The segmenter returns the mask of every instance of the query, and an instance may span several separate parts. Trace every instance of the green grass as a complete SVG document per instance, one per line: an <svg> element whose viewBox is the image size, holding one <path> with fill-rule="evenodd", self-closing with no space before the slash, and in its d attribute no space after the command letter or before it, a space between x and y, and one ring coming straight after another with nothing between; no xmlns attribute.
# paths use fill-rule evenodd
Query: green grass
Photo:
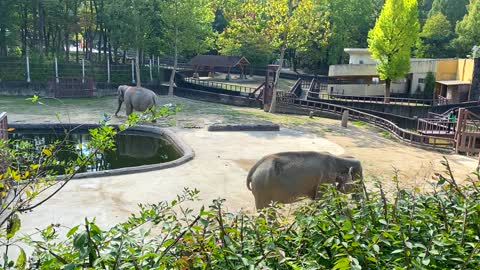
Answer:
<svg viewBox="0 0 480 270"><path fill-rule="evenodd" d="M353 121L352 124L356 126L361 127L367 125L365 122L359 121Z"/></svg>

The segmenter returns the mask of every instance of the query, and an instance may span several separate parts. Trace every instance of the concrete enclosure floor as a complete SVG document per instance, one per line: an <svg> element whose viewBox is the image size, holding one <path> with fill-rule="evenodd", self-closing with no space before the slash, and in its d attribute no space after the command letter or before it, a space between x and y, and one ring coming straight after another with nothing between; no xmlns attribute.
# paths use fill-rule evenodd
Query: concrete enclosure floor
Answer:
<svg viewBox="0 0 480 270"><path fill-rule="evenodd" d="M81 223L84 217L96 217L100 226L109 226L124 220L138 209L137 203L152 203L173 199L186 187L199 189L201 201L191 206L196 208L203 204L208 205L213 199L225 198L228 209L234 211L241 209L254 212L253 194L246 188L245 180L250 167L264 155L284 151L298 151L302 150L327 151L336 154L348 154L356 157L362 161L368 186L372 188L374 178L378 178L387 190L392 190L395 185L392 179L395 168L399 170L400 183L402 187L418 187L428 190L428 181L435 172L442 172L443 168L440 163L444 155L449 159L457 179L463 179L474 170L478 163L477 159L451 154L444 154L412 147L393 140L377 129L360 123L351 123L347 129L341 128L338 120L297 116L271 115L257 109L234 107L176 98L175 102L185 104L185 110L176 116L177 120L186 120L205 125L212 123L244 123L273 122L282 125L281 132L208 132L205 128L189 129L179 126L170 128L194 149L196 155L194 160L178 167L144 173L107 177L76 180L72 181L57 195L33 212L22 216L22 232L31 232L36 228L43 228L52 223L58 223L68 227ZM111 115L115 108L114 97L101 99L77 101L71 106L65 101L70 110L69 122L76 123L85 122L96 123L104 111ZM11 99L11 104L4 97L0 110L7 111L10 122L57 122L57 117L50 111L14 105L19 100ZM120 122L125 118L112 118L113 122ZM170 102L165 98L161 98L162 103Z"/></svg>

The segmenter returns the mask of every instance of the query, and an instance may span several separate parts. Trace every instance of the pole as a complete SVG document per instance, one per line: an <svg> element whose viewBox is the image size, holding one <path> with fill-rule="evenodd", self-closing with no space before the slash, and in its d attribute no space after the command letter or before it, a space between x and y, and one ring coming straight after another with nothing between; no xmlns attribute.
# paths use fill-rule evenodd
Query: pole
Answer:
<svg viewBox="0 0 480 270"><path fill-rule="evenodd" d="M110 85L111 81L110 66L110 60L108 56L107 59L107 81Z"/></svg>
<svg viewBox="0 0 480 270"><path fill-rule="evenodd" d="M26 63L27 78L27 82L29 83L31 82L30 71L30 66L29 61L28 50L27 48Z"/></svg>
<svg viewBox="0 0 480 270"><path fill-rule="evenodd" d="M59 83L58 70L58 60L56 56L54 60L55 66L55 75L56 83Z"/></svg>
<svg viewBox="0 0 480 270"><path fill-rule="evenodd" d="M85 83L85 61L86 60L82 59L82 84Z"/></svg>
<svg viewBox="0 0 480 270"><path fill-rule="evenodd" d="M135 75L134 68L135 70L134 63L133 59L132 58L131 64L131 68L132 80L132 84L135 84L136 83L135 79Z"/></svg>
<svg viewBox="0 0 480 270"><path fill-rule="evenodd" d="M463 127L463 123L465 120L466 115L467 117L467 110L464 108L459 108L458 111L457 116L457 120L455 134L454 136L455 140L455 151L458 155L459 151L459 149L461 145L463 138L463 131L464 133Z"/></svg>
<svg viewBox="0 0 480 270"><path fill-rule="evenodd" d="M150 57L149 61L149 65L150 79L151 83L153 81L152 70L152 60Z"/></svg>

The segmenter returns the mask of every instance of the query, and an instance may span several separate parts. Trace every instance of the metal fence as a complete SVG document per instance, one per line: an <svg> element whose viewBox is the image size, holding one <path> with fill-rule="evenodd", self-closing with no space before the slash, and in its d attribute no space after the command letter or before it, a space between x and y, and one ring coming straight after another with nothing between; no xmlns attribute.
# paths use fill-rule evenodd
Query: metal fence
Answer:
<svg viewBox="0 0 480 270"><path fill-rule="evenodd" d="M71 62L67 63L60 62L57 58L52 59L38 60L32 60L27 57L17 58L19 57L0 57L0 81L5 82L9 81L38 82L47 82L53 78L58 82L63 78L79 78L83 80L90 78L97 82L103 82L115 84L119 84L136 83L136 73L134 59L127 64L110 63L109 59L104 63L92 63L86 60L82 60L78 63ZM167 65L155 59L149 59L145 64L140 67L141 78L142 82L159 81L163 80L163 73L161 69Z"/></svg>

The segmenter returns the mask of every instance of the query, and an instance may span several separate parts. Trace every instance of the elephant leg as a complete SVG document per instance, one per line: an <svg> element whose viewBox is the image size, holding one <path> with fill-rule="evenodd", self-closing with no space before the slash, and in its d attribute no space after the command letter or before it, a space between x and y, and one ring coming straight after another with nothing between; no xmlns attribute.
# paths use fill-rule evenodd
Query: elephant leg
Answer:
<svg viewBox="0 0 480 270"><path fill-rule="evenodd" d="M132 105L130 104L126 104L126 113L128 117L133 111Z"/></svg>
<svg viewBox="0 0 480 270"><path fill-rule="evenodd" d="M265 198L265 196L260 196L262 195L258 194L255 197L255 203L257 211L259 211L264 208L267 207L268 207L272 200L269 198Z"/></svg>

